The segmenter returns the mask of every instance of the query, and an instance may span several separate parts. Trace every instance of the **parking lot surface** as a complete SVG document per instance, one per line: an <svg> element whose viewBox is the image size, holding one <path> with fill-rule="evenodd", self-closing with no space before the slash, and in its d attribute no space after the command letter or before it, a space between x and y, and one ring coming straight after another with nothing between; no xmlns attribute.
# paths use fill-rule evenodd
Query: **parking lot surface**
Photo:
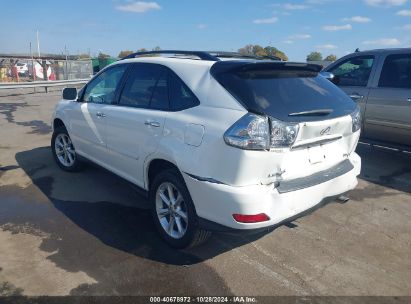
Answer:
<svg viewBox="0 0 411 304"><path fill-rule="evenodd" d="M147 209L148 202L126 182L101 168L88 164L81 173L69 173L61 171L54 162L49 146L51 134L50 119L52 111L60 96L60 92L20 94L4 91L0 95L0 295L251 295L411 295L411 155L382 150L360 145L358 151L364 164L358 187L347 195L352 199L344 204L333 202L269 233L253 236L238 236L215 234L205 245L184 251L169 249L158 237Z"/></svg>

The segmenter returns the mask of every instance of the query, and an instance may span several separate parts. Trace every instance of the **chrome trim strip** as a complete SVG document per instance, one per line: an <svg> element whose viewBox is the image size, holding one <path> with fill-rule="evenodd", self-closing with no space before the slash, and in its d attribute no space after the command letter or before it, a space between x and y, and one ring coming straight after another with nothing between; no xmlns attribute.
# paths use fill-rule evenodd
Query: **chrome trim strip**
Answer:
<svg viewBox="0 0 411 304"><path fill-rule="evenodd" d="M220 181L216 180L212 178L202 177L187 173L188 172L182 172L194 179L198 180L198 181L214 183L215 184L221 184L226 185L226 184Z"/></svg>
<svg viewBox="0 0 411 304"><path fill-rule="evenodd" d="M311 140L304 141L300 141L302 142L298 143L291 147L292 151L293 149L309 147L316 145L318 145L331 142L338 140L342 138L342 135L337 135L337 136L322 138L318 138L320 139L309 141Z"/></svg>

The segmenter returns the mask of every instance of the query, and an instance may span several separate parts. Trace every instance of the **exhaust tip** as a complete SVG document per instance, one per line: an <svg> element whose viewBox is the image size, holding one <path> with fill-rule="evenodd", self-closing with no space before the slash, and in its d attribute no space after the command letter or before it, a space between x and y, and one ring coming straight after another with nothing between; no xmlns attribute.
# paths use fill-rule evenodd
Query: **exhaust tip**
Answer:
<svg viewBox="0 0 411 304"><path fill-rule="evenodd" d="M350 199L350 198L344 195L342 195L338 197L337 200L340 204L343 204L349 201Z"/></svg>

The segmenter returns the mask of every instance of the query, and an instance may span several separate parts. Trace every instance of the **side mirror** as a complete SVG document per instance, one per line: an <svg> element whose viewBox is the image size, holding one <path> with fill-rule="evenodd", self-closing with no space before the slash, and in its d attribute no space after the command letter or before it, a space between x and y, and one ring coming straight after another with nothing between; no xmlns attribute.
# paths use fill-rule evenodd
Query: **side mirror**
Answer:
<svg viewBox="0 0 411 304"><path fill-rule="evenodd" d="M64 88L62 92L62 98L66 100L77 100L78 96L77 89L75 88L67 87L69 88Z"/></svg>
<svg viewBox="0 0 411 304"><path fill-rule="evenodd" d="M320 75L325 78L332 82L333 82L334 78L335 80L335 75L333 73L327 72L320 72Z"/></svg>

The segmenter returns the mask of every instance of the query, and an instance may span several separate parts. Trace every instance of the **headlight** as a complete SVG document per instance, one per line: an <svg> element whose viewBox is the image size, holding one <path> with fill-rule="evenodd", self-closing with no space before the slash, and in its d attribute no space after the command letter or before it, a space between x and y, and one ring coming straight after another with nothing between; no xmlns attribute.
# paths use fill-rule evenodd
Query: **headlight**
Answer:
<svg viewBox="0 0 411 304"><path fill-rule="evenodd" d="M360 107L357 106L355 110L351 115L352 121L352 132L356 132L356 131L360 130L362 121L361 112L361 111Z"/></svg>
<svg viewBox="0 0 411 304"><path fill-rule="evenodd" d="M299 129L299 124L291 124L282 122L271 118L271 148L284 148L289 147L295 142Z"/></svg>

